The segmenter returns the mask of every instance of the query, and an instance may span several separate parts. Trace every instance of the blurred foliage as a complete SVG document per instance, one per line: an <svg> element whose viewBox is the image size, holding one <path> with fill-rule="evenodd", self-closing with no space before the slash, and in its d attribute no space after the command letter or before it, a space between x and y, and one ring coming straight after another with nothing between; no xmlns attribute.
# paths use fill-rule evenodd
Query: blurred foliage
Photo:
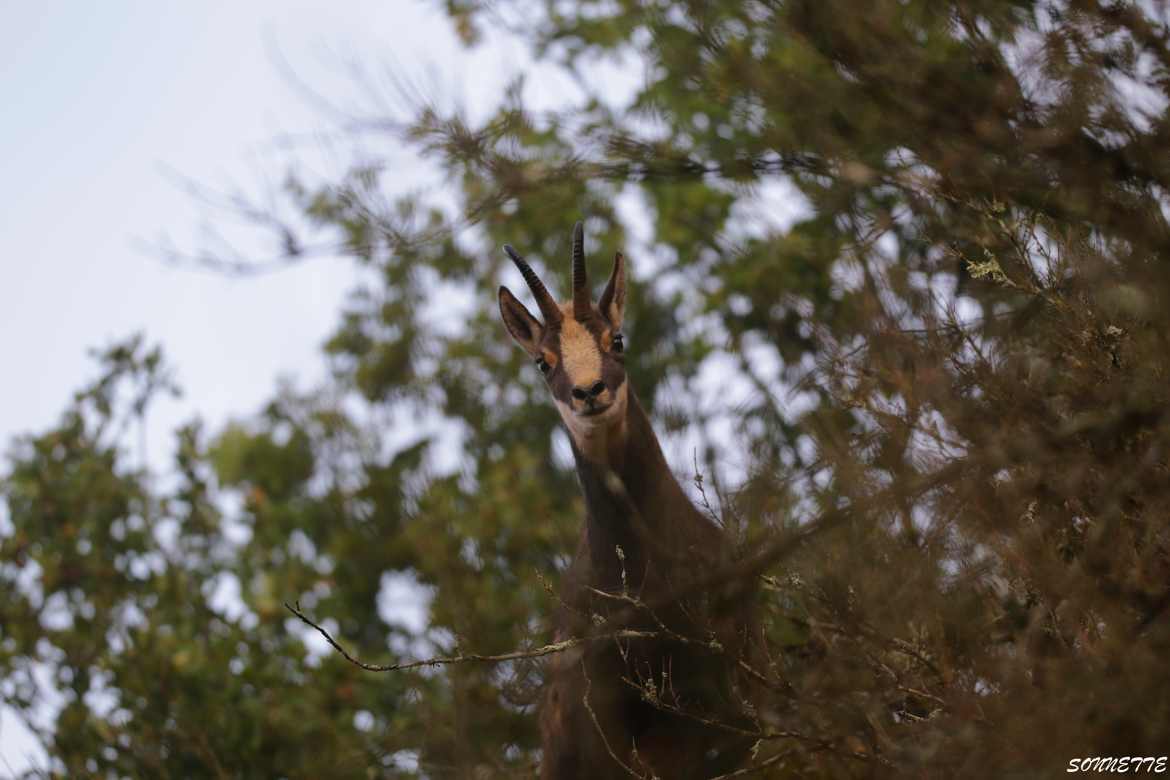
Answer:
<svg viewBox="0 0 1170 780"><path fill-rule="evenodd" d="M447 0L444 8L469 46L489 27L506 27L544 62L570 76L580 95L556 114L528 111L519 82L480 123L421 104L404 139L444 170L457 210L398 192L386 166L366 160L342 180L310 185L291 173L287 193L309 226L369 272L325 348L333 379L317 393L280 392L262 413L208 436L197 423L178 431L177 457L166 480L129 465L125 430L170 383L162 360L136 340L101 353L102 379L79 393L56 427L13 443L2 484L0 696L39 729L55 774L151 777L527 776L539 756L533 708L539 664L461 665L384 675L365 674L334 654L307 651L304 628L280 606L296 599L353 653L372 662L465 652L495 653L544 643L554 598L547 586L573 549L582 503L542 381L499 326L494 289L510 273L497 246L514 243L552 280L566 280L568 226L584 214L593 262L624 246L634 278L629 310L630 378L664 434L694 447L696 467L730 534L750 550L826 514L843 516L764 572L760 606L771 654L758 750L759 776L993 776L1060 772L1074 756L1162 755L1169 741L1170 423L1167 419L1170 258L1170 34L1165 3L997 1L590 2ZM643 72L630 105L614 105L590 70L607 61ZM284 246L314 246L307 227L259 219ZM387 594L426 599L425 626L404 619ZM47 683L61 692L55 721L39 727Z"/></svg>

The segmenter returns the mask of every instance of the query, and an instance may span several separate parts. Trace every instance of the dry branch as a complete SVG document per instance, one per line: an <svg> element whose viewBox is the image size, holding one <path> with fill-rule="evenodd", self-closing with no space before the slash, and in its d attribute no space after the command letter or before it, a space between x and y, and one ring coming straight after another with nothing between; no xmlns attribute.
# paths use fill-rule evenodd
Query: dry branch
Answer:
<svg viewBox="0 0 1170 780"><path fill-rule="evenodd" d="M340 645L327 630L312 620L301 611L298 602L293 605L285 603L285 607L301 621L315 630L350 663L367 671L376 672L404 671L417 668L476 662L494 663L537 658L566 651L589 642L628 639L651 639L660 636L655 632L623 630L600 635L567 639L529 650L516 650L496 655L478 654L464 654L426 659L387 665L371 664L356 658Z"/></svg>

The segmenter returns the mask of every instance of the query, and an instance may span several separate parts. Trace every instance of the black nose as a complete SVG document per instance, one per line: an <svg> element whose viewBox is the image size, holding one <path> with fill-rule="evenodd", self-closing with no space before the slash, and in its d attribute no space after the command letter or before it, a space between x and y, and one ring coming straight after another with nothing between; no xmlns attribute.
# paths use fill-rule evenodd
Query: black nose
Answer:
<svg viewBox="0 0 1170 780"><path fill-rule="evenodd" d="M580 400L585 400L589 398L594 398L600 395L606 388L604 382L598 381L588 388L577 386L572 391L572 396Z"/></svg>

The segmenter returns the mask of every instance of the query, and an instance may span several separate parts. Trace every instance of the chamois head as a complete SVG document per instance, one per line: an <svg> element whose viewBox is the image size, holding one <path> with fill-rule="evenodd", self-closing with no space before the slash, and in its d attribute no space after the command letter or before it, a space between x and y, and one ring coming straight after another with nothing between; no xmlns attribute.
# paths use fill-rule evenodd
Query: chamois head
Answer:
<svg viewBox="0 0 1170 780"><path fill-rule="evenodd" d="M625 417L628 394L624 364L624 345L621 331L626 291L623 254L617 252L609 280L597 304L591 302L585 266L582 222L574 226L572 241L572 299L559 305L523 258L508 244L503 249L519 269L535 298L543 319L543 324L505 287L501 286L498 293L501 318L512 337L533 359L546 380L558 410L578 444L593 432L620 423Z"/></svg>

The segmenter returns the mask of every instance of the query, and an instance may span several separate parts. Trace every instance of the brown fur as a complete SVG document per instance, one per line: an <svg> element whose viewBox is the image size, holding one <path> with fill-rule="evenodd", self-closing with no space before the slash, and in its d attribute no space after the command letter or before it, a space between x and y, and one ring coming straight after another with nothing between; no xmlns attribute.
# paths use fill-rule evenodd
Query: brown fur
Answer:
<svg viewBox="0 0 1170 780"><path fill-rule="evenodd" d="M745 648L753 614L746 600L729 602L706 596L657 610L655 614L673 633L692 638L716 637L724 650L720 654L664 638L616 643L592 643L578 654L554 657L547 667L541 723L544 750L543 779L628 777L613 755L638 773L667 778L709 777L733 769L741 763L751 740L660 709L644 700L638 684L669 680L667 701L689 713L743 728L752 728L743 715L743 699L749 695L732 665ZM631 392L625 423L628 432L611 468L591 462L573 445L588 512L577 553L562 582L561 597L565 605L556 617L556 639L587 635L593 628L590 615L610 616L628 605L593 593L630 593L649 603L686 585L689 580L729 561L729 549L721 531L694 508L669 470L640 403ZM626 627L660 633L658 622L644 612Z"/></svg>
<svg viewBox="0 0 1170 780"><path fill-rule="evenodd" d="M556 640L585 636L594 630L593 619L629 610L631 597L647 603L661 602L696 577L730 561L730 548L722 532L692 504L671 472L643 408L626 381L623 355L614 345L622 323L626 293L623 258L619 253L599 306L592 306L578 290L572 303L554 304L522 259L509 247L508 252L524 274L548 320L541 325L505 287L500 289L501 316L515 341L548 370L544 375L569 434L587 510L578 550L560 588L563 607L556 618ZM658 634L654 639L591 643L549 659L541 711L543 758L541 776L547 780L628 777L629 773L666 778L708 777L740 766L752 741L741 733L701 723L699 717L747 730L753 725L744 713L747 691L735 662L747 651L754 624L749 598L737 593L704 595L648 612L637 609L635 621L624 626ZM574 233L574 281L585 285L580 227ZM716 639L722 650L676 638Z"/></svg>

